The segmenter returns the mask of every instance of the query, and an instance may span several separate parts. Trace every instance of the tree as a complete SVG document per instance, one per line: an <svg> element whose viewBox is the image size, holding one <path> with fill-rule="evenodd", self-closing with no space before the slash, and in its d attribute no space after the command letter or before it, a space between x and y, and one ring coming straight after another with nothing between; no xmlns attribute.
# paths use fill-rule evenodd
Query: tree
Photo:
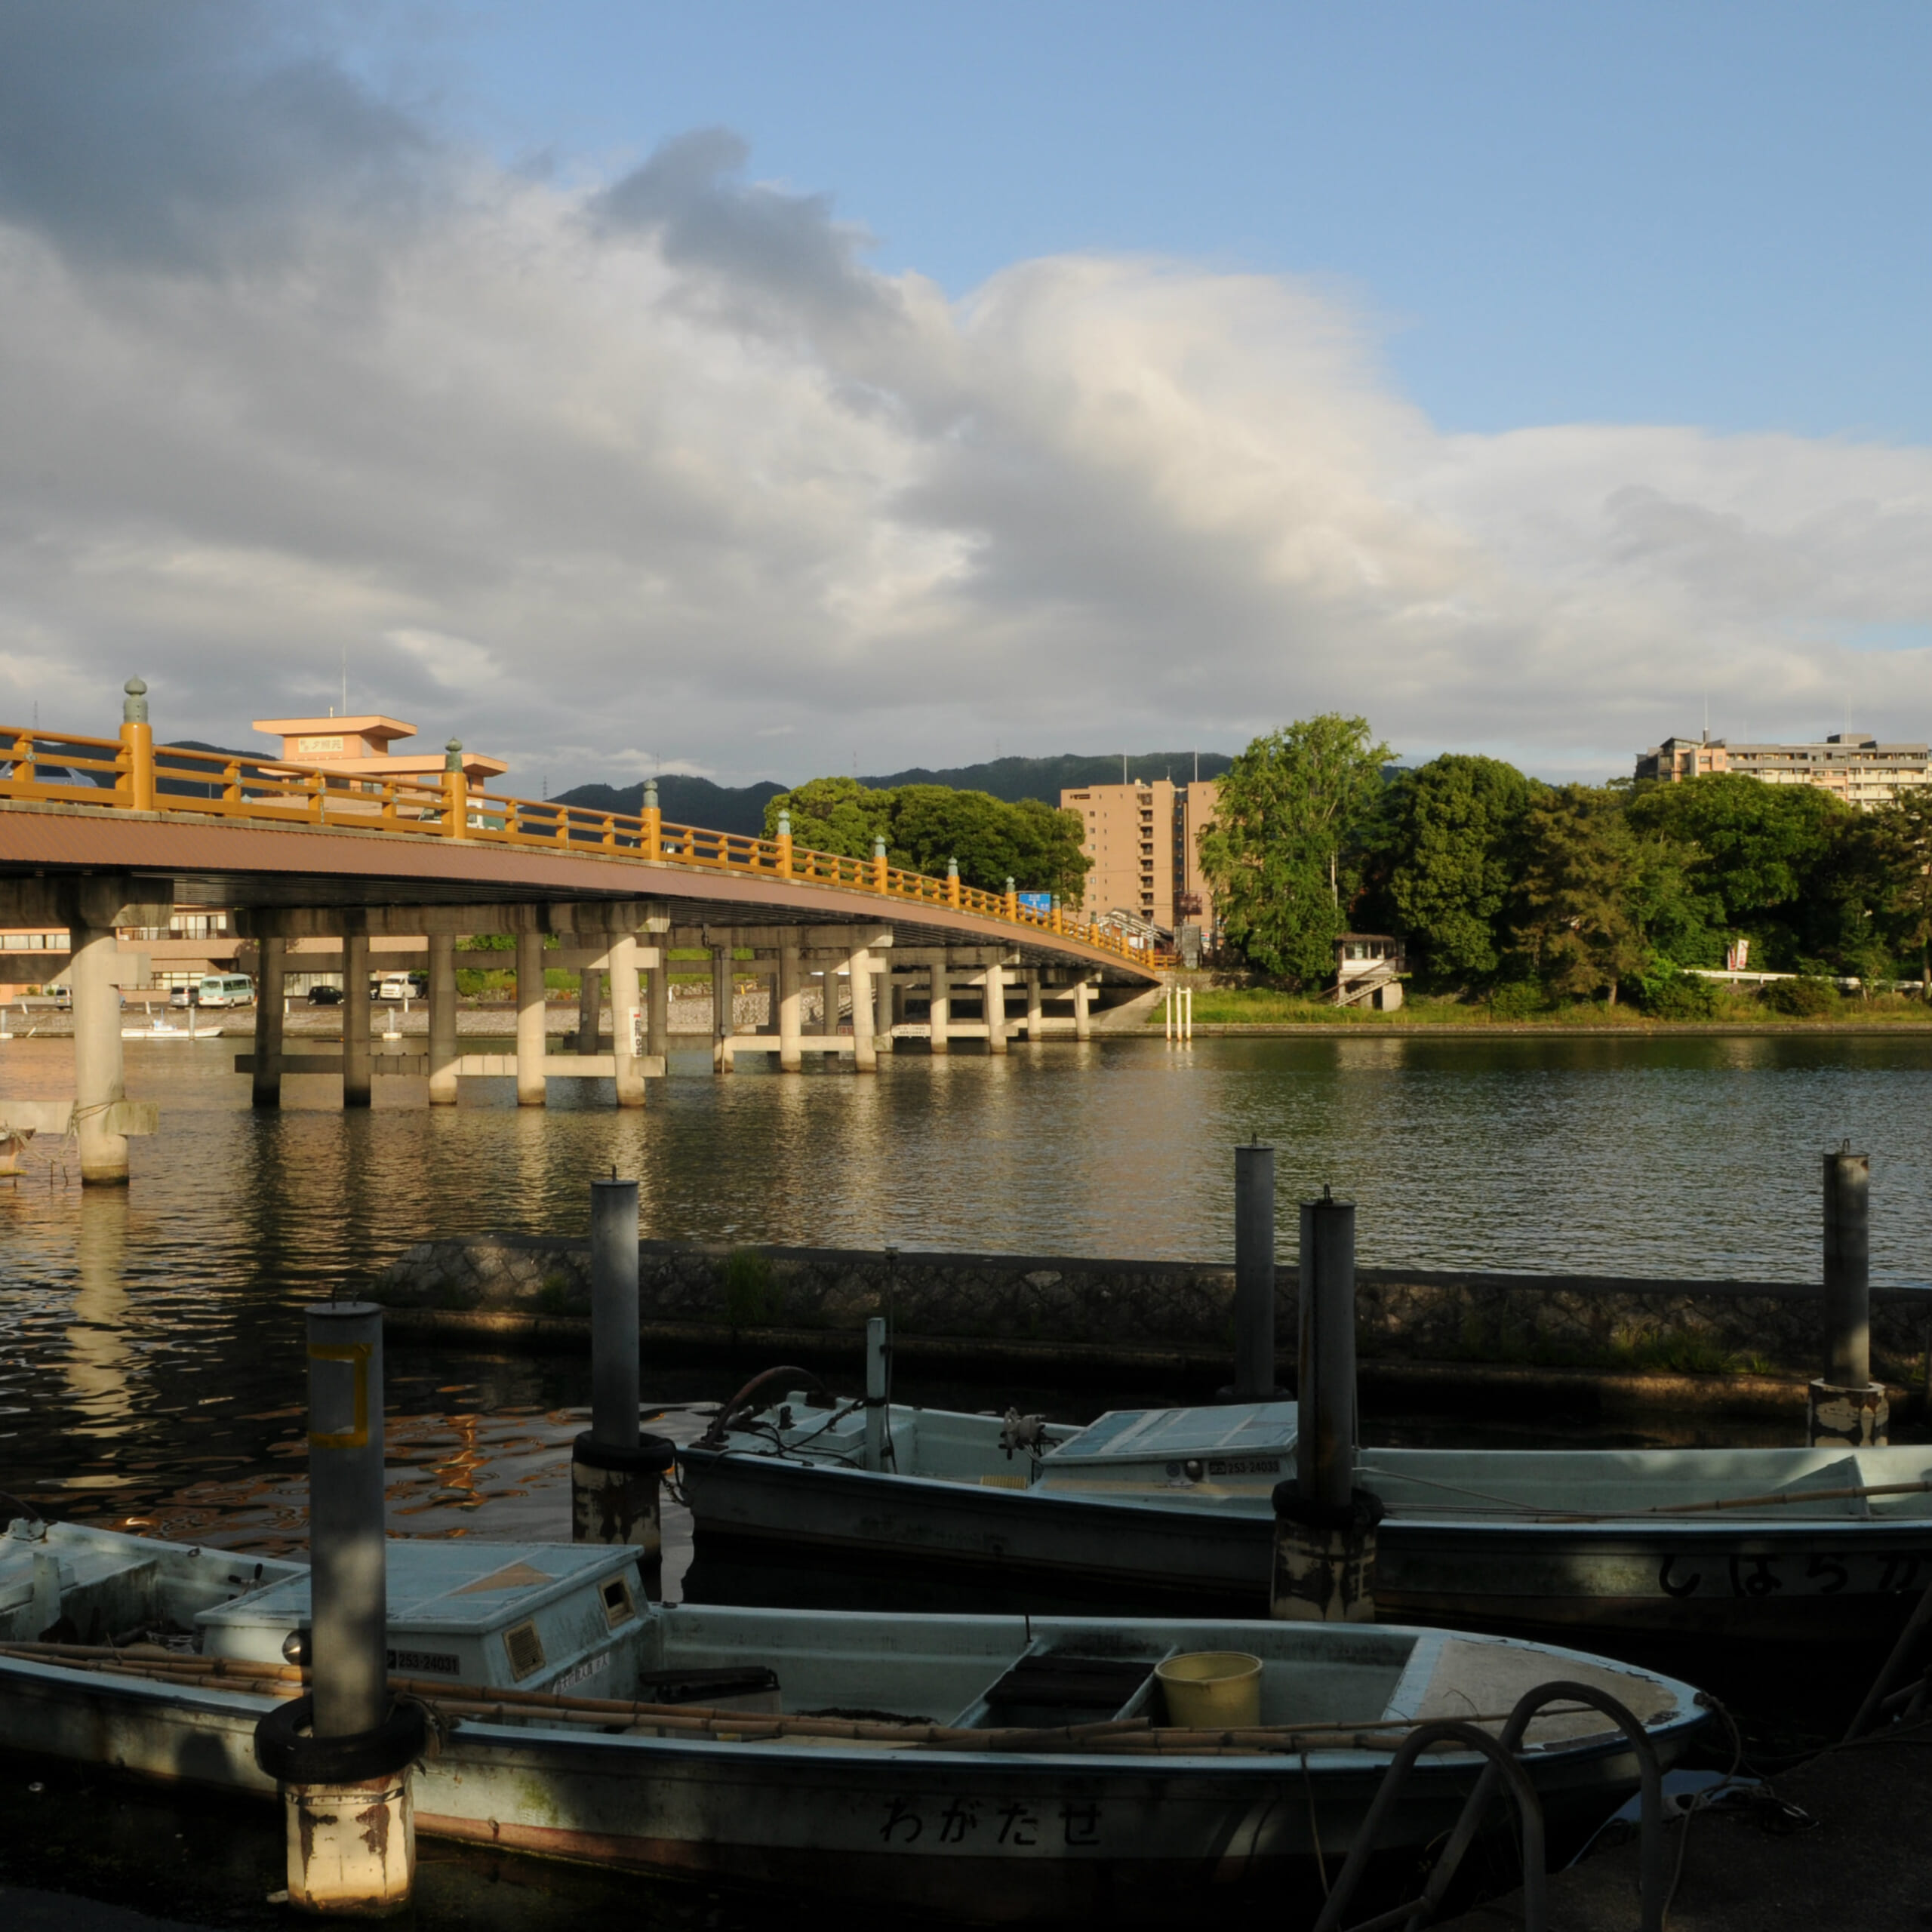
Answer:
<svg viewBox="0 0 1932 1932"><path fill-rule="evenodd" d="M871 857L876 838L884 837L894 866L943 875L950 860L957 860L962 881L988 891L1002 892L1010 877L1020 890L1055 892L1076 901L1091 863L1081 850L1083 829L1080 817L1032 799L1011 804L983 792L927 784L874 790L848 777L816 779L768 801L766 809L766 836L776 836L780 813L787 812L795 845L860 859Z"/></svg>
<svg viewBox="0 0 1932 1932"><path fill-rule="evenodd" d="M1227 938L1263 971L1306 985L1325 982L1335 971L1334 946L1357 890L1358 836L1383 788L1382 768L1392 755L1386 746L1372 742L1367 719L1327 713L1254 740L1239 755L1220 782L1213 823L1201 836L1199 855Z"/></svg>
<svg viewBox="0 0 1932 1932"><path fill-rule="evenodd" d="M1891 804L1870 814L1866 835L1877 892L1873 912L1879 930L1902 952L1915 955L1920 967L1921 996L1932 1003L1932 788L1918 787L1903 792Z"/></svg>
<svg viewBox="0 0 1932 1932"><path fill-rule="evenodd" d="M1634 903L1644 877L1642 854L1623 812L1623 800L1614 789L1571 784L1551 792L1532 804L1525 821L1526 860L1520 886L1521 915L1515 935L1537 974L1556 993L1586 998L1604 990L1614 1006L1620 980L1644 971L1651 957Z"/></svg>
<svg viewBox="0 0 1932 1932"><path fill-rule="evenodd" d="M1854 814L1845 802L1817 786L1770 784L1743 774L1707 774L1682 782L1647 786L1633 795L1627 810L1630 823L1641 838L1666 841L1685 851L1684 880L1687 895L1699 902L1680 934L1654 933L1658 944L1680 965L1718 965L1727 939L1741 932L1755 939L1764 962L1786 966L1819 949L1833 925L1828 890L1835 847Z"/></svg>
<svg viewBox="0 0 1932 1932"><path fill-rule="evenodd" d="M1503 920L1520 865L1523 824L1531 803L1548 788L1503 761L1483 756L1447 754L1398 777L1390 786L1374 835L1381 872L1380 897L1387 903L1394 924L1417 945L1423 967L1436 979L1484 981L1496 976L1508 938Z"/></svg>

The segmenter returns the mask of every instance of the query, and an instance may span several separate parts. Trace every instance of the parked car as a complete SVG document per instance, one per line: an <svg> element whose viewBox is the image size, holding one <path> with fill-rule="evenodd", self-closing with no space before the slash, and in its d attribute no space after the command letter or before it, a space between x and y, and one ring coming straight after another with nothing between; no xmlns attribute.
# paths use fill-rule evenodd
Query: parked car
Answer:
<svg viewBox="0 0 1932 1932"><path fill-rule="evenodd" d="M403 1001L418 995L412 975L406 971L383 974L371 986L371 999L389 1001Z"/></svg>
<svg viewBox="0 0 1932 1932"><path fill-rule="evenodd" d="M253 981L244 974L209 974L176 987L171 995L170 1004L175 1007L232 1007L252 1004L255 996Z"/></svg>
<svg viewBox="0 0 1932 1932"><path fill-rule="evenodd" d="M343 997L343 989L330 983L317 983L311 986L307 992L308 1003L318 1006L334 1006L341 1004Z"/></svg>

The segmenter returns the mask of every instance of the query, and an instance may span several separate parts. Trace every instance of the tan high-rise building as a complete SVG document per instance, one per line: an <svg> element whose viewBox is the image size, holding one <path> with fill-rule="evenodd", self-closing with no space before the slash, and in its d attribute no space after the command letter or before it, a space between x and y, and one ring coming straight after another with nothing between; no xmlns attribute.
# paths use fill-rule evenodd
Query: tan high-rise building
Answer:
<svg viewBox="0 0 1932 1932"><path fill-rule="evenodd" d="M1091 864L1085 881L1084 909L1091 916L1124 909L1170 931L1184 921L1212 928L1211 898L1198 863L1198 834L1211 819L1217 787L1212 781L1178 786L1164 779L1063 789L1060 804L1083 820L1083 851Z"/></svg>
<svg viewBox="0 0 1932 1932"><path fill-rule="evenodd" d="M1727 772L1748 775L1767 783L1806 785L1833 792L1856 808L1869 809L1894 802L1903 792L1932 783L1932 754L1924 743L1884 743L1864 733L1846 731L1817 741L1792 744L1731 743L1723 739L1672 737L1637 755L1635 778L1675 783L1698 776Z"/></svg>

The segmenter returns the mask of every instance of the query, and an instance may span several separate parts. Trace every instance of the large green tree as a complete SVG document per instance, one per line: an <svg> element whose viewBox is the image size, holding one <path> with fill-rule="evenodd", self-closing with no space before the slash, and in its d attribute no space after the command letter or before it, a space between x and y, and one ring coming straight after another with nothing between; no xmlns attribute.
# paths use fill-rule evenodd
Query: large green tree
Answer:
<svg viewBox="0 0 1932 1932"><path fill-rule="evenodd" d="M1642 972L1651 957L1638 912L1638 896L1644 880L1644 856L1625 814L1623 798L1617 789L1571 784L1554 790L1533 803L1526 816L1516 938L1534 972L1556 994L1587 998L1602 991L1614 1005L1622 981Z"/></svg>
<svg viewBox="0 0 1932 1932"><path fill-rule="evenodd" d="M1548 788L1503 761L1481 755L1447 754L1398 776L1388 788L1372 834L1378 887L1375 900L1420 955L1414 962L1433 980L1481 982L1495 977L1509 940L1506 915L1521 862L1524 823L1532 802Z"/></svg>
<svg viewBox="0 0 1932 1932"><path fill-rule="evenodd" d="M1322 983L1334 975L1335 938L1343 930L1359 881L1359 836L1383 789L1382 768L1393 755L1374 739L1366 718L1324 714L1254 740L1220 780L1213 823L1201 836L1199 855L1226 938L1262 971L1306 985Z"/></svg>
<svg viewBox="0 0 1932 1932"><path fill-rule="evenodd" d="M1898 952L1915 958L1920 968L1922 995L1932 1002L1932 786L1904 791L1892 804L1871 814L1864 834L1875 900L1872 909L1879 932Z"/></svg>
<svg viewBox="0 0 1932 1932"><path fill-rule="evenodd" d="M1077 902L1090 862L1081 851L1083 828L1079 816L1032 799L1011 804L987 793L925 784L875 790L848 777L816 779L767 801L765 835L775 837L780 813L788 813L795 844L856 858L870 857L876 839L883 836L893 865L943 875L950 860L957 860L963 882L990 891L1001 891L1011 877L1020 890L1056 893Z"/></svg>
<svg viewBox="0 0 1932 1932"><path fill-rule="evenodd" d="M1742 774L1711 774L1683 781L1642 787L1632 795L1627 809L1628 820L1641 841L1675 848L1683 854L1683 891L1674 928L1654 924L1652 936L1661 951L1681 967L1719 965L1727 940L1742 935L1753 939L1757 960L1784 968L1832 946L1838 927L1837 850L1857 816L1846 803L1820 787L1770 784Z"/></svg>

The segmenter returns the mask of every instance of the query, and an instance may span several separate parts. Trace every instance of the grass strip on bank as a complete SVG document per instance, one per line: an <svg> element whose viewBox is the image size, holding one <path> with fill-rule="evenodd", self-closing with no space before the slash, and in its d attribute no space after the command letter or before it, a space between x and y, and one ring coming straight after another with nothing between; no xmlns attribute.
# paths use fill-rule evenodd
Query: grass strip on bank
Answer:
<svg viewBox="0 0 1932 1932"><path fill-rule="evenodd" d="M1200 988L1193 993L1193 1018L1195 1026L1307 1025L1368 1029L1395 1027L1487 1028L1504 1030L1521 1026L1627 1027L1634 1031L1680 1026L1693 1029L1716 1025L1761 1026L1768 1032L1792 1026L1896 1024L1905 1028L1932 1025L1932 1008L1915 997L1891 992L1838 998L1823 1010L1797 1021L1750 994L1719 993L1709 1011L1684 1020L1659 1016L1629 1001L1571 1001L1501 1012L1484 999L1451 995L1412 994L1392 1013L1336 1006L1327 997L1257 987ZM1162 1026L1162 1006L1157 1001L1146 1023L1155 1029Z"/></svg>

